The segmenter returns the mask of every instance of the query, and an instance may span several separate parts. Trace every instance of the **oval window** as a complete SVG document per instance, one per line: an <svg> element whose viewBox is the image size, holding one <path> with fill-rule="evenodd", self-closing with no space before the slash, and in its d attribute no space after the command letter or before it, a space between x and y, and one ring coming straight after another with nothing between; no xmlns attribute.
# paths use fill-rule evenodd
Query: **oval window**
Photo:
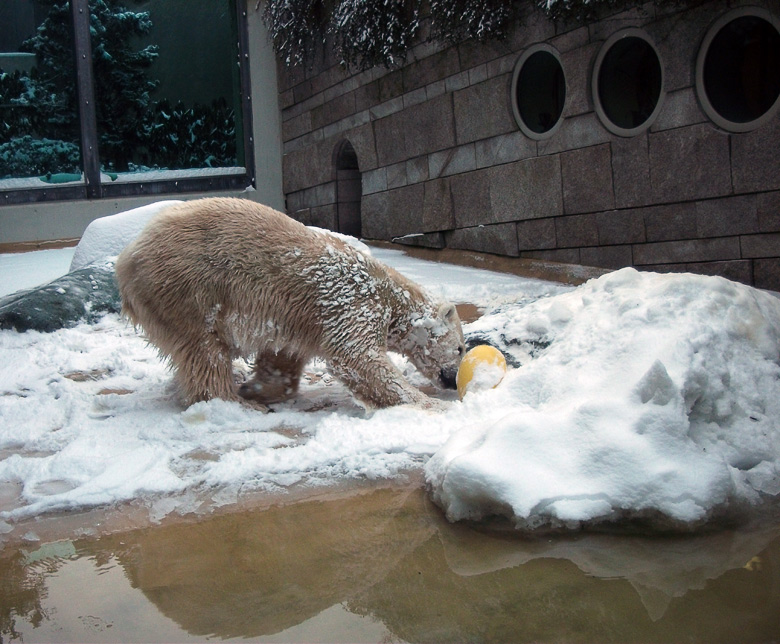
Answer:
<svg viewBox="0 0 780 644"><path fill-rule="evenodd" d="M729 131L740 132L752 130L769 120L777 111L780 101L780 34L777 21L766 11L756 8L742 8L727 14L715 23L705 37L697 60L696 79L697 90L703 109L716 124Z"/></svg>
<svg viewBox="0 0 780 644"><path fill-rule="evenodd" d="M658 53L648 36L638 28L619 32L608 39L600 51L595 64L592 90L596 112L607 129L621 136L633 136L647 129L655 119L661 107L663 92L663 70Z"/></svg>
<svg viewBox="0 0 780 644"><path fill-rule="evenodd" d="M530 49L521 56L515 66L511 91L513 112L518 125L527 136L534 139L543 139L552 135L559 127L566 97L566 84L562 66L557 52L551 47L540 44Z"/></svg>

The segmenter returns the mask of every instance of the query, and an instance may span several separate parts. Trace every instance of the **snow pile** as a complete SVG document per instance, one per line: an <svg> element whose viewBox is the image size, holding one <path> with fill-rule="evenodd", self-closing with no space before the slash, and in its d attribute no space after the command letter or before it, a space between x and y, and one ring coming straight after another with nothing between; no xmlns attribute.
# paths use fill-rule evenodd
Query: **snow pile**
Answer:
<svg viewBox="0 0 780 644"><path fill-rule="evenodd" d="M0 254L0 297L14 293L22 289L27 289L38 286L52 279L63 275L68 271L73 253L73 248L66 251L59 249L34 251L26 253L10 253Z"/></svg>
<svg viewBox="0 0 780 644"><path fill-rule="evenodd" d="M74 253L70 267L70 271L74 271L119 254L143 229L148 221L162 209L183 202L178 200L170 200L157 202L117 214L96 219L88 225Z"/></svg>
<svg viewBox="0 0 780 644"><path fill-rule="evenodd" d="M656 520L669 525L697 525L737 505L780 493L780 301L768 294L716 277L653 274L624 269L588 283L571 292L486 316L469 327L470 333L489 338L525 365L510 372L497 389L464 399L463 408L503 409L500 421L474 423L457 431L424 468L434 498L452 520L477 519L493 514L507 515L522 529L544 525L574 527L581 524L629 518Z"/></svg>

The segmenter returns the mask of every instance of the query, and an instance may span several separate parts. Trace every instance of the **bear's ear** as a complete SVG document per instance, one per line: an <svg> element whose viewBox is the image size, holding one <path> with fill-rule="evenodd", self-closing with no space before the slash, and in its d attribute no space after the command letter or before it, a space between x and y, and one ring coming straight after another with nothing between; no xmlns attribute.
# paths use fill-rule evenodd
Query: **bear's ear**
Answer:
<svg viewBox="0 0 780 644"><path fill-rule="evenodd" d="M442 304L439 309L439 316L440 318L449 322L453 321L458 318L456 307L452 304Z"/></svg>

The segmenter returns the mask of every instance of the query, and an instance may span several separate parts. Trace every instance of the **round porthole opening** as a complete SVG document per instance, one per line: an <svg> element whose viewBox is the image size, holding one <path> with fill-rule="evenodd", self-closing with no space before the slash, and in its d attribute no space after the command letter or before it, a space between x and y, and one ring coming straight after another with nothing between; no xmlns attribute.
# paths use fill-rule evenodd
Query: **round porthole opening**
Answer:
<svg viewBox="0 0 780 644"><path fill-rule="evenodd" d="M613 35L603 46L597 58L593 80L593 95L597 114L607 129L620 136L633 136L647 129L655 119L661 107L663 87L663 70L657 50L646 34L638 29L631 29Z"/></svg>
<svg viewBox="0 0 780 644"><path fill-rule="evenodd" d="M697 62L697 88L702 106L709 117L718 125L729 131L742 132L754 129L773 117L780 105L780 31L777 21L767 12L761 9L745 7L728 13L714 24L704 39Z"/></svg>
<svg viewBox="0 0 780 644"><path fill-rule="evenodd" d="M511 90L512 106L516 122L522 131L532 139L543 139L553 135L560 125L566 97L566 84L562 66L558 54L553 48L546 45L536 45L522 55L515 66Z"/></svg>

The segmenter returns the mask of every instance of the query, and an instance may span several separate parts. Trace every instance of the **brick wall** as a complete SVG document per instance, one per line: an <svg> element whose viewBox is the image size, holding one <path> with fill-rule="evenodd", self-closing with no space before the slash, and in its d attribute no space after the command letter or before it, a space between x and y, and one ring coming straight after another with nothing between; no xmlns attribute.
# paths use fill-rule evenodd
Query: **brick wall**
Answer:
<svg viewBox="0 0 780 644"><path fill-rule="evenodd" d="M305 223L337 228L336 152L346 139L356 150L362 181L361 217L363 237L434 247L448 247L612 268L631 265L654 270L686 270L720 275L780 291L780 116L747 134L725 133L707 118L697 99L694 76L698 50L709 26L735 4L717 0L686 9L648 5L609 16L587 26L555 24L530 7L522 23L506 41L443 48L425 44L417 46L404 67L347 73L324 56L309 70L279 68L284 150L283 173L288 212ZM625 27L641 27L655 43L665 72L663 107L650 129L629 139L612 134L600 123L589 91L594 61L604 40ZM510 86L515 61L531 44L546 42L559 52L568 88L561 127L548 139L533 141L520 131L511 113ZM780 16L780 0L758 3Z"/></svg>

